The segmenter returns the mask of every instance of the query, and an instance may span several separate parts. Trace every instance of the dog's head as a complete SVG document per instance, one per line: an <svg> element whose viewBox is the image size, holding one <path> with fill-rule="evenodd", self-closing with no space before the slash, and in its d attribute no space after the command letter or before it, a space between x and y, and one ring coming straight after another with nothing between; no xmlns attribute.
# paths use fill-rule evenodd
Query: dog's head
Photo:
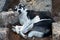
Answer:
<svg viewBox="0 0 60 40"><path fill-rule="evenodd" d="M19 4L15 6L13 10L18 12L20 15L20 13L24 13L28 10L25 8L25 5Z"/></svg>

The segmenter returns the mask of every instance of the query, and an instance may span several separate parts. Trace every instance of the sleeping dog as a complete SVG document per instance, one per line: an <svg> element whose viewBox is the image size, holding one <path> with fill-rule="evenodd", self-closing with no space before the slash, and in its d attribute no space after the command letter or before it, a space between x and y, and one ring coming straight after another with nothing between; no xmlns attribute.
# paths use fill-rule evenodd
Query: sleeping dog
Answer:
<svg viewBox="0 0 60 40"><path fill-rule="evenodd" d="M36 11L30 10L27 9L27 7L26 9L24 5L19 4L15 7L14 11L18 12L19 14L19 21L22 26L13 26L12 30L16 32L18 34L19 34L24 38L26 38L25 32L26 34L29 30L31 32L28 33L28 37L35 37L33 36L38 37L44 37L48 36L52 34L52 25L53 19L49 16L45 14L47 14L51 13L47 11L43 11L34 13Z"/></svg>

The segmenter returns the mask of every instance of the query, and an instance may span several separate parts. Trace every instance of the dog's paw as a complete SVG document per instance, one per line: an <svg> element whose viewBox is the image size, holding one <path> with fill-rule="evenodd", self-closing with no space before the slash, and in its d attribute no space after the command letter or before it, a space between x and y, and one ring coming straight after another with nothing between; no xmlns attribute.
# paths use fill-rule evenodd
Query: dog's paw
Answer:
<svg viewBox="0 0 60 40"><path fill-rule="evenodd" d="M15 26L11 26L14 27L12 29L15 33L16 31Z"/></svg>
<svg viewBox="0 0 60 40"><path fill-rule="evenodd" d="M26 35L22 38L27 39L29 37Z"/></svg>
<svg viewBox="0 0 60 40"><path fill-rule="evenodd" d="M18 34L19 34L19 33L21 26L16 26L18 25L14 26L11 27L13 27L12 30Z"/></svg>

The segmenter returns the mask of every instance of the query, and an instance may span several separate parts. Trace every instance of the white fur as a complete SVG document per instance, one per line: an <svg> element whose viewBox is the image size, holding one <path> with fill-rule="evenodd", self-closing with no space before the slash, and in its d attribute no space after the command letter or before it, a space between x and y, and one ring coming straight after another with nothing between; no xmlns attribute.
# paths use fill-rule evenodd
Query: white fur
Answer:
<svg viewBox="0 0 60 40"><path fill-rule="evenodd" d="M34 37L32 36L38 37L42 37L44 33L42 32L35 31L31 31L28 35L28 37Z"/></svg>

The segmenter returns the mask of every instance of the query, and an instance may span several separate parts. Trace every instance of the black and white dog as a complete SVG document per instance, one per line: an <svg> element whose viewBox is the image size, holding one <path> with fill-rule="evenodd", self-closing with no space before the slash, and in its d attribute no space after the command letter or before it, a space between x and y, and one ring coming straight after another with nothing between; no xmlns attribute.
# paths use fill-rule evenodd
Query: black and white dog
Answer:
<svg viewBox="0 0 60 40"><path fill-rule="evenodd" d="M12 30L16 32L18 34L19 34L25 38L26 38L25 32L26 34L29 30L31 32L28 33L28 37L34 37L32 36L39 37L44 37L48 36L52 34L52 25L53 19L47 15L46 16L47 12L49 14L51 12L43 11L35 13L34 12L36 11L26 9L24 5L23 5L20 4L16 6L14 10L19 13L19 21L22 26L13 26Z"/></svg>

